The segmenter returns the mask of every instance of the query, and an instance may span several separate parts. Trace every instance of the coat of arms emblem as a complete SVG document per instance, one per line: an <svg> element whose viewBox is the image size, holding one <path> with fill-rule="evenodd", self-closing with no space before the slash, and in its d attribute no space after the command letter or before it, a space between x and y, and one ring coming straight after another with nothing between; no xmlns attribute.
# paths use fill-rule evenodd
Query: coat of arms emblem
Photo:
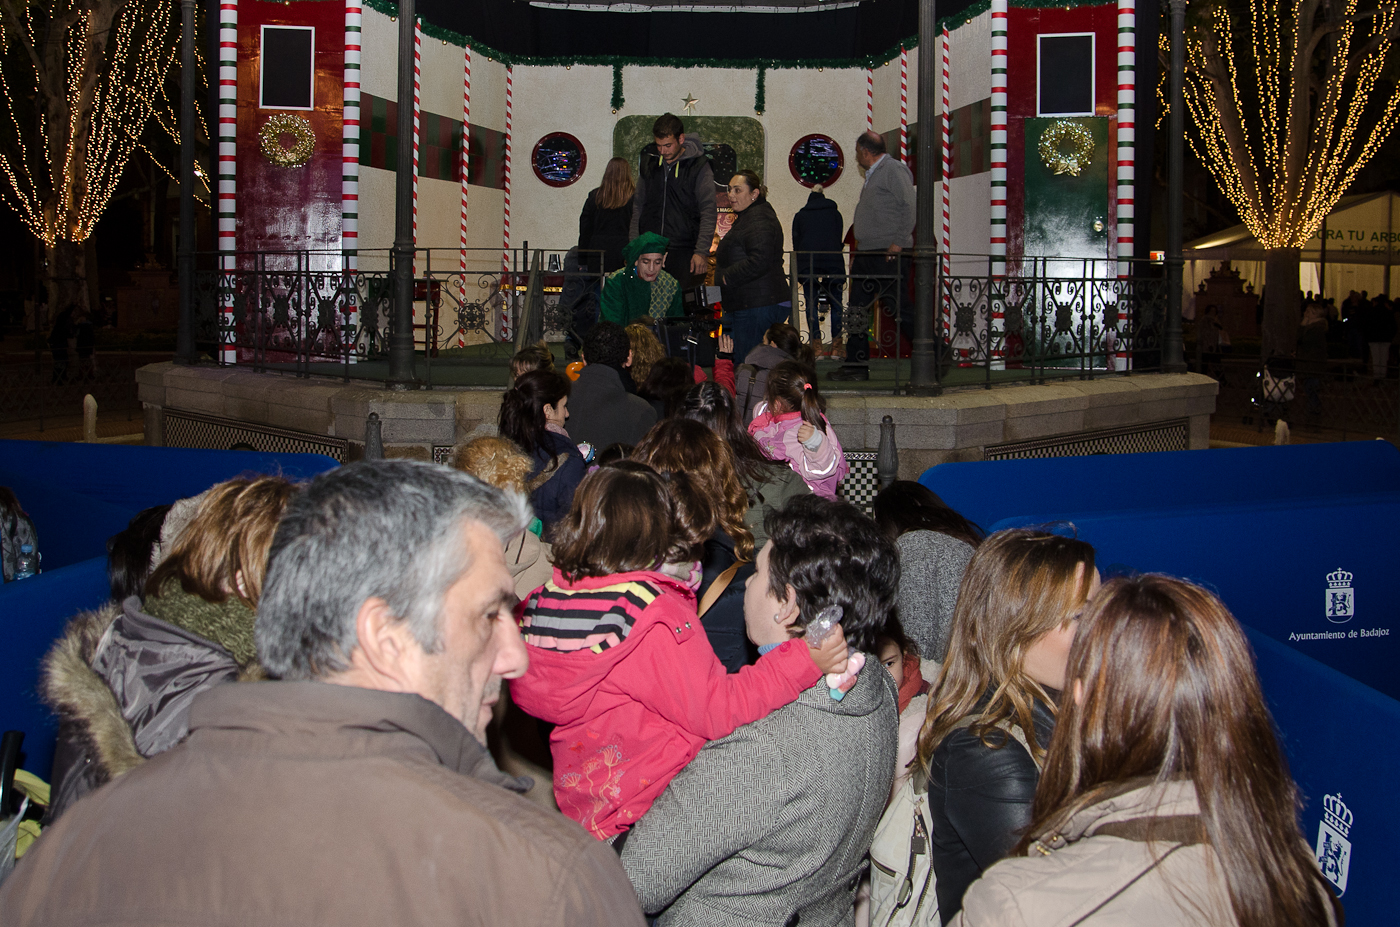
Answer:
<svg viewBox="0 0 1400 927"><path fill-rule="evenodd" d="M1327 582L1325 615L1330 622L1341 624L1348 621L1354 616L1354 591L1352 585L1353 574L1340 568L1326 576Z"/></svg>
<svg viewBox="0 0 1400 927"><path fill-rule="evenodd" d="M1325 795L1323 799L1323 816L1319 826L1316 848L1316 856L1323 874L1336 888L1340 896L1346 891L1351 850L1349 831L1354 819L1353 812L1345 805L1339 792L1335 795Z"/></svg>

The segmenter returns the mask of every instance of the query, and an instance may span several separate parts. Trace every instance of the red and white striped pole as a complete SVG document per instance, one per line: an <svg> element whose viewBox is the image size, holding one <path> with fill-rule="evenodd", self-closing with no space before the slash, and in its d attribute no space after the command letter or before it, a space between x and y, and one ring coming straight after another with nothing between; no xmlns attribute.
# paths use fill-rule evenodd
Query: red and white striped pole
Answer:
<svg viewBox="0 0 1400 927"><path fill-rule="evenodd" d="M1135 187L1135 0L1118 0L1117 97L1117 254L1120 260L1130 260L1134 255ZM1119 275L1125 275L1121 265Z"/></svg>
<svg viewBox="0 0 1400 927"><path fill-rule="evenodd" d="M467 45L464 50L463 115L463 122L460 151L459 169L460 175L460 205L459 270L460 274L459 289L459 299L464 303L466 299L467 247L468 236L467 227L467 219L469 179L470 129L471 46ZM458 336L459 347L465 346L463 333L459 331Z"/></svg>
<svg viewBox="0 0 1400 927"><path fill-rule="evenodd" d="M504 151L504 201L503 224L503 267L508 271L510 267L510 246L511 242L510 223L511 165L513 106L513 68L507 65L506 72L506 103ZM500 340L507 340L512 337L509 303L503 300L501 309L500 328Z"/></svg>
<svg viewBox="0 0 1400 927"><path fill-rule="evenodd" d="M866 131L873 131L874 124L873 119L874 85L873 87L873 69L867 69L867 97L866 120Z"/></svg>
<svg viewBox="0 0 1400 927"><path fill-rule="evenodd" d="M345 0L345 40L343 94L342 167L342 233L341 238L342 268L347 284L346 293L354 293L349 285L358 266L358 174L360 146L360 112L361 92L360 85L362 18L361 0ZM346 325L352 333L357 326L359 317L358 307L353 299L347 299ZM347 363L355 363L357 359L354 349L346 352Z"/></svg>
<svg viewBox="0 0 1400 927"><path fill-rule="evenodd" d="M1117 188L1116 192L1118 277L1124 278L1132 275L1132 260L1135 254L1135 102L1136 79L1135 68L1136 41L1135 0L1118 0L1117 93ZM1127 369L1128 353L1121 350L1116 353L1114 369Z"/></svg>
<svg viewBox="0 0 1400 927"><path fill-rule="evenodd" d="M949 285L947 278L951 273L951 262L949 256L951 248L950 193L952 170L951 119L950 95L949 34L946 25L942 28L941 45L941 113L940 124L942 167L942 181L940 188L942 222L941 226L940 247L945 283L942 304L942 317L945 337L951 338L951 306L947 290Z"/></svg>
<svg viewBox="0 0 1400 927"><path fill-rule="evenodd" d="M901 46L900 55L900 110L899 133L899 159L907 164L908 160L907 132L908 126L908 50Z"/></svg>
<svg viewBox="0 0 1400 927"><path fill-rule="evenodd" d="M413 154L412 162L413 198L413 238L415 245L414 274L417 275L416 258L416 249L418 222L418 204L420 140L422 49L422 37L421 20L415 20L414 55L413 140L412 148Z"/></svg>
<svg viewBox="0 0 1400 927"><path fill-rule="evenodd" d="M237 229L236 172L238 8L237 0L224 0L220 5L219 62L218 161L217 176L217 228L221 270L227 273L236 270ZM222 327L228 332L232 326L232 304L226 300L222 308ZM221 362L236 363L236 348L227 345L221 352Z"/></svg>
<svg viewBox="0 0 1400 927"><path fill-rule="evenodd" d="M997 277L1005 274L1005 256L1007 252L1007 129L1008 107L1007 72L1008 0L990 0L991 24L991 108L990 143L991 165L990 233L989 252L993 257L991 272Z"/></svg>

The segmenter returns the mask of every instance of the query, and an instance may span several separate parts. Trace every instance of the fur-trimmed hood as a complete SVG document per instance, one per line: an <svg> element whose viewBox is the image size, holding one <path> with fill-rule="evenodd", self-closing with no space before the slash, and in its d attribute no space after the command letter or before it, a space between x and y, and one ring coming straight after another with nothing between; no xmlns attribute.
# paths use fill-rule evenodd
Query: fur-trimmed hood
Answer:
<svg viewBox="0 0 1400 927"><path fill-rule="evenodd" d="M139 600L132 598L121 604L110 602L95 610L80 612L71 620L43 662L39 693L61 720L53 774L54 798L47 819L51 824L66 807L91 790L143 763L147 757L169 748L185 735L187 706L196 694L222 682L258 679L266 676L257 664L242 667L220 645L142 613Z"/></svg>

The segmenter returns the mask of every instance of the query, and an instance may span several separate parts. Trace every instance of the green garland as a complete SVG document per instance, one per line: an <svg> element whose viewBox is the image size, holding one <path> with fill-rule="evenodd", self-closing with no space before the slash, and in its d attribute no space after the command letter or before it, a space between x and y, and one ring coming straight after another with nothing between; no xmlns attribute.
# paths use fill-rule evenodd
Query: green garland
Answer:
<svg viewBox="0 0 1400 927"><path fill-rule="evenodd" d="M509 54L492 48L454 31L420 19L424 35L461 47L470 45L474 51L509 66L523 65L544 66L610 66L614 68L614 100L620 96L618 68L625 66L665 66L674 68L783 69L856 68L868 69L883 65L897 58L902 50L909 50L918 46L918 34L906 38L885 51L859 58L783 59L671 58L621 55L535 56ZM1106 0L1008 0L1011 7L1033 9L1102 6ZM990 0L979 0L956 15L940 18L935 29L940 32L945 25L951 31L990 9ZM365 6L391 18L397 17L398 6L396 0L366 0ZM326 2L326 0L298 0L298 2Z"/></svg>
<svg viewBox="0 0 1400 927"><path fill-rule="evenodd" d="M613 82L611 102L612 111L615 113L619 111L624 107L625 101L623 90L623 76L621 64L613 64Z"/></svg>
<svg viewBox="0 0 1400 927"><path fill-rule="evenodd" d="M755 103L755 112L760 115L764 114L765 106L765 85L766 65L760 65L757 73Z"/></svg>

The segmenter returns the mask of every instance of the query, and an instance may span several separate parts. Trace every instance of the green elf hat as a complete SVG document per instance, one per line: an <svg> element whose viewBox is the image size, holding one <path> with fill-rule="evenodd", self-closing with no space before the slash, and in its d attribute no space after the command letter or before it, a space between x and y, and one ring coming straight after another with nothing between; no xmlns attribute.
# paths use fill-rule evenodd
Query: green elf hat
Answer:
<svg viewBox="0 0 1400 927"><path fill-rule="evenodd" d="M627 266L634 265L642 255L653 253L663 254L667 251L669 244L669 239L653 232L645 232L630 241L623 249L623 253Z"/></svg>

